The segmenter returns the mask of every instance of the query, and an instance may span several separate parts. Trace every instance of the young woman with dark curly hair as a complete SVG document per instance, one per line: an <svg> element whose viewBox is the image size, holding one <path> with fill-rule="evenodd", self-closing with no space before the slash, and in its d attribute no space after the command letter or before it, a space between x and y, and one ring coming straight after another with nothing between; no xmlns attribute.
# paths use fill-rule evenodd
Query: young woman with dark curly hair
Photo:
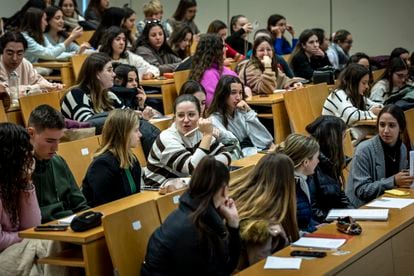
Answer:
<svg viewBox="0 0 414 276"><path fill-rule="evenodd" d="M224 75L238 76L235 72L223 66L225 45L222 39L216 34L206 34L201 36L196 51L193 57L189 79L199 82L205 89L207 94L206 101L206 105L209 106L213 100L215 89L220 78Z"/></svg>
<svg viewBox="0 0 414 276"><path fill-rule="evenodd" d="M23 127L10 123L0 123L0 261L2 265L0 267L0 275L28 275L31 270L34 263L33 257L44 257L37 254L42 251L40 247L43 243L38 240L22 240L18 235L19 231L33 227L41 223L41 215L36 195L35 188L32 182L31 177L34 167L33 148L31 144L29 135Z"/></svg>

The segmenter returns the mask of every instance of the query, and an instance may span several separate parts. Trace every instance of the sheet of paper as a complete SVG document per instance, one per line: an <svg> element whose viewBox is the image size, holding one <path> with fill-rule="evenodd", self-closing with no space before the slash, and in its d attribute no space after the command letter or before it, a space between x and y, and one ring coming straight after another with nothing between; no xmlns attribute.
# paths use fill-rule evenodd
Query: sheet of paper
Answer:
<svg viewBox="0 0 414 276"><path fill-rule="evenodd" d="M414 203L414 199L391 198L389 198L391 197L383 197L377 199L370 203L365 206L369 207L386 208L396 208L401 209L413 203Z"/></svg>
<svg viewBox="0 0 414 276"><path fill-rule="evenodd" d="M332 209L328 214L327 218L325 219L330 220L335 220L339 217L343 217L350 216L355 219L358 220L387 220L388 218L389 210L387 209Z"/></svg>
<svg viewBox="0 0 414 276"><path fill-rule="evenodd" d="M63 224L70 225L70 223L71 223L73 219L76 215L75 214L70 216L69 216L58 220L59 224Z"/></svg>
<svg viewBox="0 0 414 276"><path fill-rule="evenodd" d="M319 249L326 249L328 250L337 249L341 246L346 242L346 239L337 239L321 238L317 238L303 237L291 244L292 246L303 247Z"/></svg>
<svg viewBox="0 0 414 276"><path fill-rule="evenodd" d="M285 257L287 258L278 257L268 256L265 263L264 268L265 269L300 269L302 259L300 258L291 258Z"/></svg>

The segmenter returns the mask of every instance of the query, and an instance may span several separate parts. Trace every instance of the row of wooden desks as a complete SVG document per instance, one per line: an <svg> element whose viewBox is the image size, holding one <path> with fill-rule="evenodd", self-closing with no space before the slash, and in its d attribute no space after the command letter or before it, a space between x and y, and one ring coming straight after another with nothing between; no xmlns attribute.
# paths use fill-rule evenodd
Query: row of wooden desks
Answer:
<svg viewBox="0 0 414 276"><path fill-rule="evenodd" d="M55 241L71 243L80 246L82 254L73 255L69 255L63 252L54 256L50 256L44 260L44 262L51 263L62 266L80 267L85 269L86 275L113 275L113 271L112 264L104 236L103 226L100 226L84 232L74 232L70 229L62 232L37 232L32 228L19 232L19 236L23 238L51 240ZM105 216L119 211L151 200L157 200L160 196L157 191L143 191L137 194L93 208L91 210L102 212ZM258 155L235 161L236 165L238 166L251 168L263 155L259 154ZM237 177L240 170L231 172L231 177ZM59 222L55 221L49 224L55 224Z"/></svg>
<svg viewBox="0 0 414 276"><path fill-rule="evenodd" d="M360 221L359 223L362 227L362 234L358 236L352 236L340 249L339 254L333 254L335 251L328 252L326 257L308 260L303 259L300 270L264 270L265 259L259 262L237 274L241 276L272 275L373 275L413 275L414 271L414 204L411 205L402 209L390 209L390 213L388 221ZM332 235L337 235L342 233L337 232L335 222L320 228L316 233ZM293 247L288 247L274 254L279 257L289 257ZM409 197L414 198L414 190L410 190L411 193Z"/></svg>

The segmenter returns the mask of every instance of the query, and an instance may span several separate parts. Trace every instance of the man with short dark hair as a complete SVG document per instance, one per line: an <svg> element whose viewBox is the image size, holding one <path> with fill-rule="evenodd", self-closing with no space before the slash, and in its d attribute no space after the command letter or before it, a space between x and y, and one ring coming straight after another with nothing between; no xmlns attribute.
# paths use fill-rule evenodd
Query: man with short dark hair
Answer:
<svg viewBox="0 0 414 276"><path fill-rule="evenodd" d="M27 41L20 32L6 32L0 39L0 47L1 51L0 62L0 84L7 87L10 75L12 72L16 72L19 79L19 87L20 93L33 91L61 89L64 88L62 84L51 83L45 79L35 70L30 62L24 58L24 54L27 47Z"/></svg>
<svg viewBox="0 0 414 276"><path fill-rule="evenodd" d="M28 130L34 150L36 161L35 171L32 175L32 179L35 186L42 217L42 223L44 223L71 215L79 211L84 210L89 208L83 195L79 189L73 176L65 160L60 156L56 155L60 139L63 135L64 119L62 114L48 105L40 105L31 112L29 119L29 125Z"/></svg>

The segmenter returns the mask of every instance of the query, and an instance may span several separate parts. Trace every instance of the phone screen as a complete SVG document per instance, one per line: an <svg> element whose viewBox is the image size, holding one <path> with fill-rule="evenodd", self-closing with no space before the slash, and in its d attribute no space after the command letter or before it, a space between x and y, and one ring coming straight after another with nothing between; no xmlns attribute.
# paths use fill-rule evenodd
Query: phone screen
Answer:
<svg viewBox="0 0 414 276"><path fill-rule="evenodd" d="M67 230L68 226L69 225L63 225L57 224L55 225L40 225L34 228L36 229L33 230L38 231L63 231Z"/></svg>

